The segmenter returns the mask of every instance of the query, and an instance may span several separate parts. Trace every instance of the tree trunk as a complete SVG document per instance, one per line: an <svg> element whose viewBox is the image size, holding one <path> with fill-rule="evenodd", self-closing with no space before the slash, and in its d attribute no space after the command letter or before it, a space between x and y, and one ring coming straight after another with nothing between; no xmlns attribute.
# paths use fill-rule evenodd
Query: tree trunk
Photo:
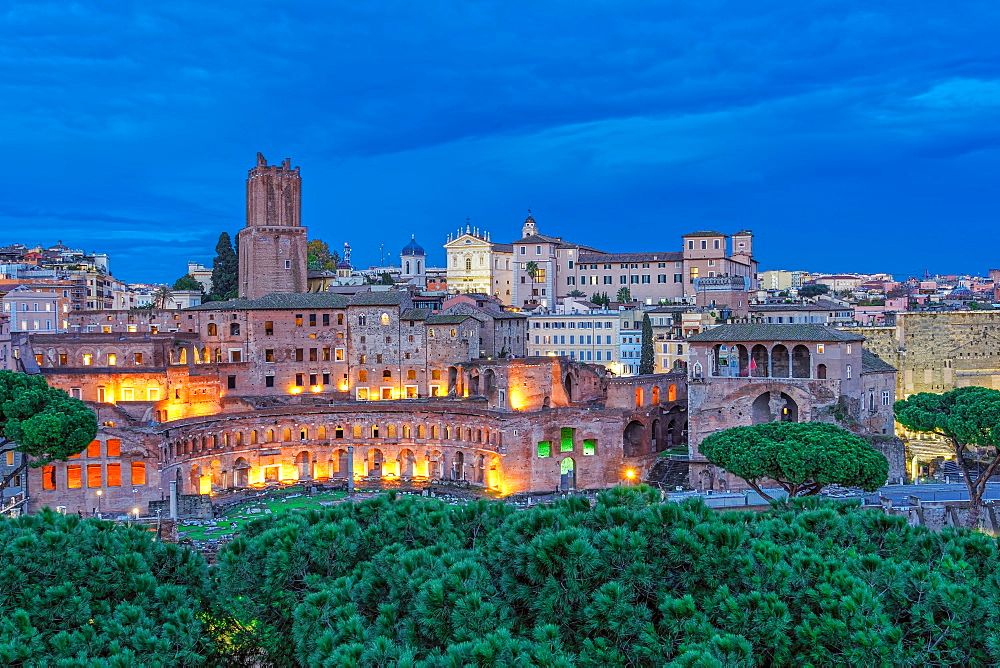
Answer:
<svg viewBox="0 0 1000 668"><path fill-rule="evenodd" d="M969 468L964 456L965 450L965 446L953 438L950 438L958 462L963 474L963 479L966 485L969 495L969 511L965 523L965 527L974 529L978 528L978 524L981 513L981 502L982 492L978 485L978 481L974 482L971 478Z"/></svg>

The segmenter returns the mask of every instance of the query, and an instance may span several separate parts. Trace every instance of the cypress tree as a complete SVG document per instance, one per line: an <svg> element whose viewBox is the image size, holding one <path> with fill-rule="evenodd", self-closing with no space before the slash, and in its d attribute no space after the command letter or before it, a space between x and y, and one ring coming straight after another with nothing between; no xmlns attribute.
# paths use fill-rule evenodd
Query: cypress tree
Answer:
<svg viewBox="0 0 1000 668"><path fill-rule="evenodd" d="M653 332L651 322L648 313L644 313L642 323L641 346L641 353L638 374L650 374L654 373L655 367L653 340Z"/></svg>
<svg viewBox="0 0 1000 668"><path fill-rule="evenodd" d="M213 262L212 283L212 295L215 300L225 300L237 296L238 288L238 259L233 247L230 237L227 232L222 232L216 246L216 256Z"/></svg>

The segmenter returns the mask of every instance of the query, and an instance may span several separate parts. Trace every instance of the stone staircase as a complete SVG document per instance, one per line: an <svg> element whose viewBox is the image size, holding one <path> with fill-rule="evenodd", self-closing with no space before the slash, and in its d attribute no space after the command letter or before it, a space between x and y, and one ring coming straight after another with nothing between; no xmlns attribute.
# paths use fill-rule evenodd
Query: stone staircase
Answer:
<svg viewBox="0 0 1000 668"><path fill-rule="evenodd" d="M689 470L688 456L678 455L664 457L658 457L656 462L651 469L645 481L649 485L666 490L673 490L677 487L689 488L688 474Z"/></svg>

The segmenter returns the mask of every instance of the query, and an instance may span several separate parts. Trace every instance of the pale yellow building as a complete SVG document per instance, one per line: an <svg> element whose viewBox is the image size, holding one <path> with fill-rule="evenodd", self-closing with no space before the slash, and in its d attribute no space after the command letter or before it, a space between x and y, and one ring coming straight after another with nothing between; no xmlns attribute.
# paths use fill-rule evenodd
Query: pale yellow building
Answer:
<svg viewBox="0 0 1000 668"><path fill-rule="evenodd" d="M504 305L512 304L513 258L512 245L492 242L488 233L467 225L465 230L449 236L444 246L447 258L447 285L449 291L459 293L478 293L491 295L499 299Z"/></svg>

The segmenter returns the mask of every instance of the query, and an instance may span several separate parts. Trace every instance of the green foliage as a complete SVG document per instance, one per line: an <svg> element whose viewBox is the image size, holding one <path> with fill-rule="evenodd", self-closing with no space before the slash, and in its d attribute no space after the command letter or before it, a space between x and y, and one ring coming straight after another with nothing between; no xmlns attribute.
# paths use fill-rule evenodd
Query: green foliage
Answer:
<svg viewBox="0 0 1000 668"><path fill-rule="evenodd" d="M200 555L174 546L151 541L145 529L60 515L47 510L35 515L0 521L0 664L31 666L132 666L136 665L185 666L209 665L213 645L203 625L207 568Z"/></svg>
<svg viewBox="0 0 1000 668"><path fill-rule="evenodd" d="M699 446L700 452L711 462L744 479L760 492L758 482L764 479L774 480L792 496L816 494L826 485L839 484L873 491L887 482L888 463L885 457L864 440L835 425L817 422L774 422L752 426L731 428L710 436Z"/></svg>
<svg viewBox="0 0 1000 668"><path fill-rule="evenodd" d="M943 437L951 443L955 457L964 474L963 478L970 493L970 510L967 521L969 526L976 526L981 510L981 500L987 482L1000 465L1000 391L981 387L963 387L943 394L919 393L895 403L894 408L897 421L911 431L930 433ZM977 454L984 464L981 475L973 476L967 461L969 448L976 448Z"/></svg>
<svg viewBox="0 0 1000 668"><path fill-rule="evenodd" d="M607 293L594 292L590 299L591 302L599 306L604 306L605 308L610 307L611 301Z"/></svg>
<svg viewBox="0 0 1000 668"><path fill-rule="evenodd" d="M338 253L335 251L330 251L328 244L320 239L313 239L307 243L307 254L308 268L311 270L335 270L337 264L340 260Z"/></svg>
<svg viewBox="0 0 1000 668"><path fill-rule="evenodd" d="M199 291L203 290L202 286L194 277L189 274L186 274L175 281L173 285L173 290L182 290L187 291L192 290Z"/></svg>
<svg viewBox="0 0 1000 668"><path fill-rule="evenodd" d="M798 498L767 513L717 513L698 503L660 503L658 493L641 487L602 492L594 505L575 497L521 511L487 500L453 507L431 499L392 496L305 513L261 519L221 552L214 573L218 629L224 629L230 661L268 665L546 666L987 665L1000 660L998 550L995 539L952 528L938 534L907 526L904 520L845 504Z"/></svg>
<svg viewBox="0 0 1000 668"><path fill-rule="evenodd" d="M527 275L531 278L532 282L535 282L538 275L540 269L537 263L533 261L530 261L525 264L525 271Z"/></svg>
<svg viewBox="0 0 1000 668"><path fill-rule="evenodd" d="M237 296L238 290L238 275L239 269L238 258L234 250L230 236L227 232L221 232L216 247L216 256L213 261L212 282L212 297L216 300L226 300Z"/></svg>
<svg viewBox="0 0 1000 668"><path fill-rule="evenodd" d="M829 293L830 289L828 285L824 284L809 284L800 288L798 292L799 296L804 297L815 297Z"/></svg>
<svg viewBox="0 0 1000 668"><path fill-rule="evenodd" d="M70 397L62 390L50 387L43 376L0 371L0 452L13 449L26 454L35 459L34 465L41 465L57 459L65 459L82 451L96 436L97 423L95 414L81 401Z"/></svg>
<svg viewBox="0 0 1000 668"><path fill-rule="evenodd" d="M960 528L934 533L876 511L810 497L776 505L767 513L716 512L697 502L661 502L658 492L640 486L603 491L594 503L574 496L523 511L493 500L451 506L434 499L388 495L362 502L269 516L255 522L219 553L219 563L210 573L197 553L155 542L143 529L51 513L0 521L0 664L51 665L495 666L712 666L995 665L1000 659L1000 552L996 539Z"/></svg>
<svg viewBox="0 0 1000 668"><path fill-rule="evenodd" d="M615 301L619 303L631 303L632 301L630 290L627 286L623 286L618 290Z"/></svg>
<svg viewBox="0 0 1000 668"><path fill-rule="evenodd" d="M643 314L641 337L641 349L640 362L638 372L640 374L652 374L655 370L655 363L653 341L653 331L650 318L647 312Z"/></svg>

